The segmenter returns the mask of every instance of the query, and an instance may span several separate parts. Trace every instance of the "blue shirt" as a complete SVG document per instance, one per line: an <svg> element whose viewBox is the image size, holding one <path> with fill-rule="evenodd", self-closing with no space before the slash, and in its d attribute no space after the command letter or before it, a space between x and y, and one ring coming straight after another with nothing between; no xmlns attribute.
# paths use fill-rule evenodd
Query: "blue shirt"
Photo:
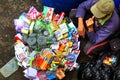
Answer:
<svg viewBox="0 0 120 80"><path fill-rule="evenodd" d="M65 12L67 16L68 16L71 9L79 7L77 6L84 1L86 0L42 0L43 5L46 6L55 8L55 11L54 12L59 14L59 13L63 11L64 12Z"/></svg>
<svg viewBox="0 0 120 80"><path fill-rule="evenodd" d="M120 20L118 15L116 11L114 10L111 17L110 16L110 20L109 18L104 25L100 25L100 23L98 26L94 26L94 31L90 32L87 31L86 34L87 32L88 37L92 44L96 44L101 42L107 39L111 36L112 36L116 35L113 33L116 33L117 30L120 29ZM80 17L84 18L85 15L87 11L90 11L91 6L95 4L98 0L88 0L84 2L79 5L77 9L76 16L76 17ZM96 19L97 21L97 18Z"/></svg>

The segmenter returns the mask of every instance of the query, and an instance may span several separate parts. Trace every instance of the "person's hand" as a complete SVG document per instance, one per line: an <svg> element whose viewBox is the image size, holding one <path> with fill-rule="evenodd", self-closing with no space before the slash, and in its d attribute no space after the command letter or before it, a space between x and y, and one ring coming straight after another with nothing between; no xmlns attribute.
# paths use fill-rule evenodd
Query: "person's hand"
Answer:
<svg viewBox="0 0 120 80"><path fill-rule="evenodd" d="M93 17L88 19L87 21L86 19L86 24L89 32L93 31L94 19L94 15Z"/></svg>
<svg viewBox="0 0 120 80"><path fill-rule="evenodd" d="M93 17L88 19L87 21L86 19L86 24L88 28L93 27L94 23L94 15Z"/></svg>

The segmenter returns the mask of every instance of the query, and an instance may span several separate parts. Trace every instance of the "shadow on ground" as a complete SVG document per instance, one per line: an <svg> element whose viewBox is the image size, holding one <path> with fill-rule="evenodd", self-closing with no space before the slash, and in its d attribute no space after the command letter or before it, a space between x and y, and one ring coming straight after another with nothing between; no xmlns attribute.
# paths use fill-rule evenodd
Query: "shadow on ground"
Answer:
<svg viewBox="0 0 120 80"><path fill-rule="evenodd" d="M14 42L15 42L13 38L16 33L14 29L13 20L13 19L18 18L21 13L25 11L26 12L28 11L31 6L33 6L37 8L37 10L41 11L42 9L42 5L40 4L38 4L34 1L36 0L1 0L0 3L0 56L1 54L0 59L0 68L5 65L8 61L14 57L14 50L13 46ZM22 71L24 70L21 67L19 70L9 77L8 78L4 78L0 73L0 80L28 80L22 75L24 75Z"/></svg>

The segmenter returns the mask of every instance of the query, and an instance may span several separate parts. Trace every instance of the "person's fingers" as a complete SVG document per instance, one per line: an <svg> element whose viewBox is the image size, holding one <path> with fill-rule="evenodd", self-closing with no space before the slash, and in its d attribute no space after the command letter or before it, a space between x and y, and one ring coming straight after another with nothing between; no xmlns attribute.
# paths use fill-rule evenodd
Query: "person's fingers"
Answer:
<svg viewBox="0 0 120 80"><path fill-rule="evenodd" d="M93 21L95 17L93 15L92 18L89 18L88 21Z"/></svg>
<svg viewBox="0 0 120 80"><path fill-rule="evenodd" d="M86 25L88 22L88 20L86 20Z"/></svg>
<svg viewBox="0 0 120 80"><path fill-rule="evenodd" d="M88 28L91 24L92 20L90 19L86 21L86 24Z"/></svg>
<svg viewBox="0 0 120 80"><path fill-rule="evenodd" d="M92 20L94 20L95 16L92 16Z"/></svg>

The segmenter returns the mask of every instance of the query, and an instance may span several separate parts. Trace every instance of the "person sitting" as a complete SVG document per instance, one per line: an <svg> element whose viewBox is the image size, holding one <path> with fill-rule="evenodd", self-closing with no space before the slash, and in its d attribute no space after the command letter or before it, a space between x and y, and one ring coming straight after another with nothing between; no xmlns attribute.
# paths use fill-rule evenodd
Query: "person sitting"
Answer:
<svg viewBox="0 0 120 80"><path fill-rule="evenodd" d="M89 40L85 45L83 49L86 54L87 54L88 49L91 48L91 47L101 43L102 42L106 41L106 40L111 38L115 36L117 33L115 32L119 32L120 24L120 20L118 15L115 9L115 5L113 1L114 0L88 0L84 2L79 5L76 12L76 16L78 19L78 33L81 37L85 38L85 34L86 34ZM91 15L88 12L90 11L92 14L92 16L85 20L86 14ZM85 25L84 23L85 21Z"/></svg>

